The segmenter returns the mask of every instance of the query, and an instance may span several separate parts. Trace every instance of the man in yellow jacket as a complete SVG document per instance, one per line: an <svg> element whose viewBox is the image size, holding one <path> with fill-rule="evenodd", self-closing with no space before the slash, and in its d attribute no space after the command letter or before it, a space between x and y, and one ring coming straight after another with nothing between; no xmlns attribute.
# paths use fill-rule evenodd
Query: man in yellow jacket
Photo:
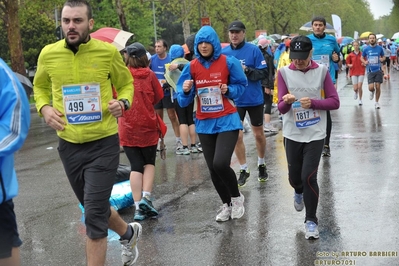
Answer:
<svg viewBox="0 0 399 266"><path fill-rule="evenodd" d="M129 108L133 98L133 78L123 62L122 56L115 47L110 44L91 38L89 33L94 24L91 7L86 0L69 0L64 3L61 14L62 28L65 39L44 47L39 57L37 70L34 80L34 92L37 110L49 126L56 130L59 140L58 151L71 186L76 196L85 209L85 219L87 239L86 247L87 265L104 265L106 256L108 227L121 236L123 265L132 265L137 258L138 253L136 244L141 234L141 225L137 223L127 224L110 205L109 200L119 162L119 144L117 120ZM112 84L118 93L118 100L112 98Z"/></svg>

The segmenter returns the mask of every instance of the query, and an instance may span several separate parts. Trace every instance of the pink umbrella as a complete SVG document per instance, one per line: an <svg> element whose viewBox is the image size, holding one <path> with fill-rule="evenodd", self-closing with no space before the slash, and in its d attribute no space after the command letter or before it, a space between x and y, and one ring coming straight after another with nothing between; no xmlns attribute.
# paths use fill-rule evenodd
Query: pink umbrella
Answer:
<svg viewBox="0 0 399 266"><path fill-rule="evenodd" d="M120 51L125 48L127 40L134 34L132 33L115 28L105 27L99 29L91 34L91 38L92 37L96 39L104 41L112 44Z"/></svg>

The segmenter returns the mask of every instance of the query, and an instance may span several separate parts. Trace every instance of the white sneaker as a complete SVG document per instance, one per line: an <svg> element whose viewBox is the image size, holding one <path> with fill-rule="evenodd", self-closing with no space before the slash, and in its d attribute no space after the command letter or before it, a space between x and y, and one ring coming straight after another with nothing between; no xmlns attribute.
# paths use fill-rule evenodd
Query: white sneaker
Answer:
<svg viewBox="0 0 399 266"><path fill-rule="evenodd" d="M278 132L278 129L274 127L271 123L266 123L264 126L264 132Z"/></svg>
<svg viewBox="0 0 399 266"><path fill-rule="evenodd" d="M375 105L375 109L380 109L380 106L378 102L376 102Z"/></svg>
<svg viewBox="0 0 399 266"><path fill-rule="evenodd" d="M246 133L251 132L251 127L247 119L245 118L244 117L243 126L243 132Z"/></svg>
<svg viewBox="0 0 399 266"><path fill-rule="evenodd" d="M197 147L195 146L191 146L190 152L193 153L199 153L199 151Z"/></svg>
<svg viewBox="0 0 399 266"><path fill-rule="evenodd" d="M304 207L303 192L302 194L298 194L294 192L294 206L295 210L299 212L303 210L305 206Z"/></svg>
<svg viewBox="0 0 399 266"><path fill-rule="evenodd" d="M137 259L139 254L137 246L137 242L139 241L142 231L142 227L139 223L135 222L129 224L129 226L131 226L133 230L133 235L131 239L129 240L120 240L120 242L122 246L122 261L124 266L128 266L133 265L136 261Z"/></svg>
<svg viewBox="0 0 399 266"><path fill-rule="evenodd" d="M238 219L242 217L243 216L245 212L244 203L245 199L242 193L240 191L240 197L232 197L231 199L232 205L231 218L234 219Z"/></svg>
<svg viewBox="0 0 399 266"><path fill-rule="evenodd" d="M190 154L190 150L187 148L186 148L180 147L182 148L177 148L176 150L176 154L179 155L188 155Z"/></svg>
<svg viewBox="0 0 399 266"><path fill-rule="evenodd" d="M231 213L232 209L233 208L226 203L224 204L223 204L218 212L218 213L216 217L216 221L221 222L228 221L230 218Z"/></svg>
<svg viewBox="0 0 399 266"><path fill-rule="evenodd" d="M369 99L372 100L373 100L374 96L374 92L376 91L370 91L370 95Z"/></svg>
<svg viewBox="0 0 399 266"><path fill-rule="evenodd" d="M318 225L312 221L306 221L305 226L305 238L308 239L318 239L319 237Z"/></svg>
<svg viewBox="0 0 399 266"><path fill-rule="evenodd" d="M183 149L183 145L181 141L176 141L176 154L177 152L177 151Z"/></svg>
<svg viewBox="0 0 399 266"><path fill-rule="evenodd" d="M359 100L358 103L360 107L362 104L362 100Z"/></svg>
<svg viewBox="0 0 399 266"><path fill-rule="evenodd" d="M358 97L358 93L356 92L354 92L354 98L356 101Z"/></svg>

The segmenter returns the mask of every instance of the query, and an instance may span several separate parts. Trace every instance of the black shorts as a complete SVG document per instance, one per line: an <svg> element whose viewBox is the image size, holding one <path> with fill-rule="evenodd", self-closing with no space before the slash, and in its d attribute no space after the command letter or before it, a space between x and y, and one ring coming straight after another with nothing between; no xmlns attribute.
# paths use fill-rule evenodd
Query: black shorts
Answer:
<svg viewBox="0 0 399 266"><path fill-rule="evenodd" d="M189 105L185 107L181 107L178 103L176 99L175 101L175 109L179 122L180 125L187 125L189 126L194 124L194 114L193 116L194 101L192 101Z"/></svg>
<svg viewBox="0 0 399 266"><path fill-rule="evenodd" d="M177 101L177 99L174 99L172 103L172 100L171 95L166 95L168 96L164 96L158 103L154 105L154 109L169 109L173 108L174 110L174 101Z"/></svg>
<svg viewBox="0 0 399 266"><path fill-rule="evenodd" d="M243 121L245 117L246 112L248 112L250 119L252 127L253 126L258 127L256 126L261 126L263 125L264 115L264 106L262 103L262 105L247 107L237 107L237 110L240 117L240 120Z"/></svg>
<svg viewBox="0 0 399 266"><path fill-rule="evenodd" d="M384 63L383 64L388 66L386 67L390 67L390 57L386 57Z"/></svg>
<svg viewBox="0 0 399 266"><path fill-rule="evenodd" d="M14 205L12 200L7 201L0 204L0 239L1 237L0 244L0 259L10 258L12 254L12 248L21 246L22 242L20 238L19 239L19 234L17 228L16 217L14 211Z"/></svg>
<svg viewBox="0 0 399 266"><path fill-rule="evenodd" d="M153 145L155 146L141 147L130 147L124 146L123 148L131 166L131 171L137 172L144 173L144 166L147 165L154 165L155 167L156 155L157 145Z"/></svg>
<svg viewBox="0 0 399 266"><path fill-rule="evenodd" d="M58 151L66 173L72 188L79 201L84 207L86 231L87 236L91 239L103 238L108 236L108 223L111 212L109 200L114 183L119 162L119 136L117 134L98 140L81 144L76 144L68 142L59 138L59 144Z"/></svg>
<svg viewBox="0 0 399 266"><path fill-rule="evenodd" d="M383 73L380 69L379 71L373 72L369 72L367 75L368 80L368 84L379 83L383 83Z"/></svg>

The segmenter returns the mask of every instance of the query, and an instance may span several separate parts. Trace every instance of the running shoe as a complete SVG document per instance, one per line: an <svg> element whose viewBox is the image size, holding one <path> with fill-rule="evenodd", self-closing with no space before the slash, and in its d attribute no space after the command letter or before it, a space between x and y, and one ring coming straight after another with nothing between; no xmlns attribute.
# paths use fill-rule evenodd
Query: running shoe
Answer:
<svg viewBox="0 0 399 266"><path fill-rule="evenodd" d="M264 132L269 132L273 133L278 132L278 129L274 127L271 123L268 123L264 125Z"/></svg>
<svg viewBox="0 0 399 266"><path fill-rule="evenodd" d="M144 211L143 210L139 208L140 209L136 209L134 213L134 220L137 221L141 221L146 219L146 215Z"/></svg>
<svg viewBox="0 0 399 266"><path fill-rule="evenodd" d="M130 240L120 240L120 242L122 246L122 261L124 266L130 266L134 264L137 260L139 254L137 246L137 242L139 241L142 231L142 227L139 223L135 222L128 224L132 227L133 233L133 234Z"/></svg>
<svg viewBox="0 0 399 266"><path fill-rule="evenodd" d="M176 142L176 151L183 148L183 145L181 141L180 140Z"/></svg>
<svg viewBox="0 0 399 266"><path fill-rule="evenodd" d="M300 194L294 193L294 208L299 212L303 210L304 208L304 206L303 193Z"/></svg>
<svg viewBox="0 0 399 266"><path fill-rule="evenodd" d="M197 147L195 146L191 146L190 152L193 153L199 153L199 151Z"/></svg>
<svg viewBox="0 0 399 266"><path fill-rule="evenodd" d="M373 100L375 91L373 90L374 91L370 91L370 94L369 99L372 100Z"/></svg>
<svg viewBox="0 0 399 266"><path fill-rule="evenodd" d="M263 165L259 165L258 168L259 173L258 176L258 181L261 182L266 182L268 180L268 176L267 169L265 164L261 164Z"/></svg>
<svg viewBox="0 0 399 266"><path fill-rule="evenodd" d="M197 143L196 146L199 152L200 152L204 151L202 150L202 146L201 143Z"/></svg>
<svg viewBox="0 0 399 266"><path fill-rule="evenodd" d="M158 212L154 207L151 200L146 196L145 196L140 200L139 204L139 208L144 211L147 217L153 217L158 215Z"/></svg>
<svg viewBox="0 0 399 266"><path fill-rule="evenodd" d="M330 148L328 145L324 145L323 151L322 154L323 157L331 157Z"/></svg>
<svg viewBox="0 0 399 266"><path fill-rule="evenodd" d="M357 100L358 96L358 94L355 90L354 95L354 99Z"/></svg>
<svg viewBox="0 0 399 266"><path fill-rule="evenodd" d="M358 102L359 106L362 106L362 100L359 100Z"/></svg>
<svg viewBox="0 0 399 266"><path fill-rule="evenodd" d="M319 237L318 225L312 221L306 221L305 226L305 238L308 239L318 239Z"/></svg>
<svg viewBox="0 0 399 266"><path fill-rule="evenodd" d="M240 170L240 175L238 181L238 186L241 187L245 186L246 182L250 175L250 172L245 170Z"/></svg>
<svg viewBox="0 0 399 266"><path fill-rule="evenodd" d="M232 207L230 206L226 203L224 203L219 210L217 216L216 215L216 220L217 222L221 222L228 221L229 220L231 215Z"/></svg>
<svg viewBox="0 0 399 266"><path fill-rule="evenodd" d="M190 154L190 150L186 147L185 148L183 147L181 148L176 149L176 154L179 155L188 155Z"/></svg>
<svg viewBox="0 0 399 266"><path fill-rule="evenodd" d="M378 102L376 102L375 105L375 109L380 109L380 106Z"/></svg>
<svg viewBox="0 0 399 266"><path fill-rule="evenodd" d="M231 218L233 219L237 219L241 218L244 214L245 212L244 203L245 199L242 193L240 191L240 196L238 197L232 197L231 200L232 205L231 214Z"/></svg>

